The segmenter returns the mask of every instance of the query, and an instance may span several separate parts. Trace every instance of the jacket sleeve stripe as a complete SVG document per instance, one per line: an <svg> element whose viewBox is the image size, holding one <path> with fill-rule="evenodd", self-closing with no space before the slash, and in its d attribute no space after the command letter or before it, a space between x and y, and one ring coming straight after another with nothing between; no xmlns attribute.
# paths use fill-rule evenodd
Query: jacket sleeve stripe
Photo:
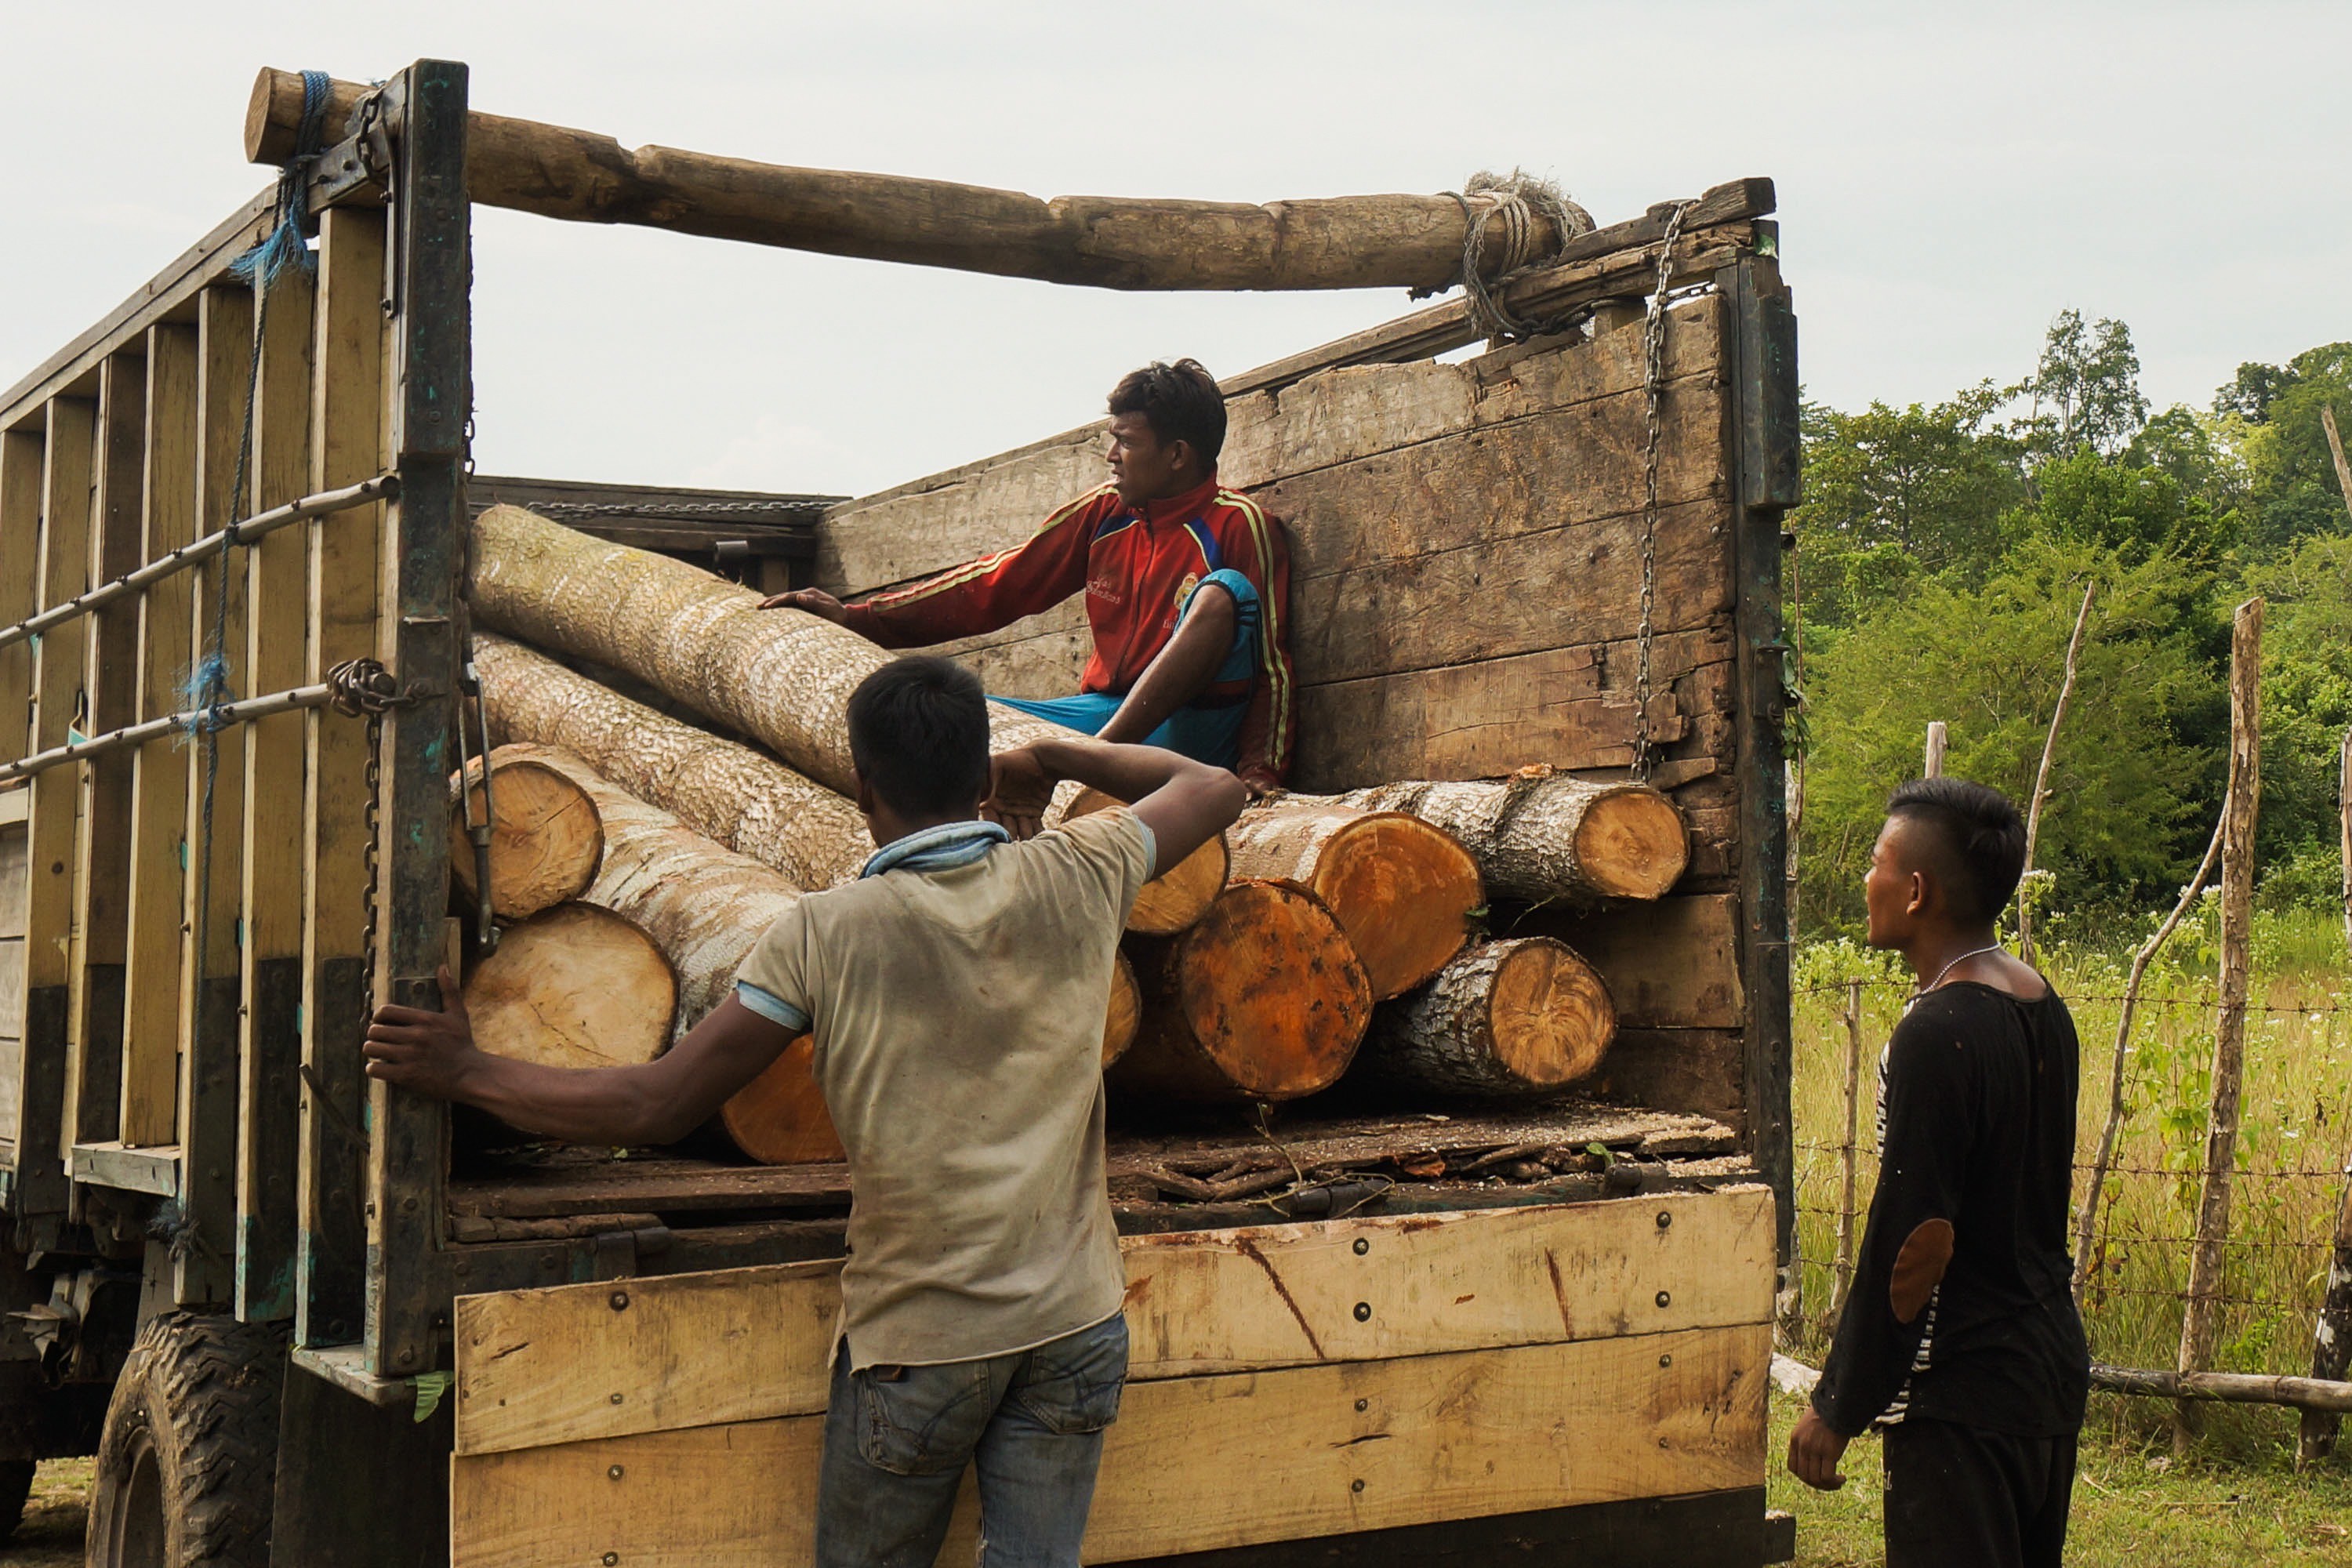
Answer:
<svg viewBox="0 0 2352 1568"><path fill-rule="evenodd" d="M1277 605L1273 579L1275 556L1271 544L1267 519L1255 500L1231 490L1220 489L1218 499L1240 510L1249 524L1261 571L1266 577L1260 658L1274 700L1275 721L1270 740L1270 761L1277 769L1287 765L1288 723L1292 694L1286 663L1276 651L1285 646L1279 618L1283 607Z"/></svg>
<svg viewBox="0 0 2352 1568"><path fill-rule="evenodd" d="M1112 489L1108 484L1070 501L1048 516L1029 538L1012 547L947 570L903 588L870 595L858 602L862 606L886 609L916 603L962 584L988 575L1040 539L1071 521Z"/></svg>

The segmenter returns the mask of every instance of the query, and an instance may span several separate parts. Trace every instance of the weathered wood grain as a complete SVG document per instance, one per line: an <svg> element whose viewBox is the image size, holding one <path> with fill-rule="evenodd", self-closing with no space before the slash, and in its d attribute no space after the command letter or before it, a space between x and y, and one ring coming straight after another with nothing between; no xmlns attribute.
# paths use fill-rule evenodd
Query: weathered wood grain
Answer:
<svg viewBox="0 0 2352 1568"><path fill-rule="evenodd" d="M1109 1434L1082 1561L1097 1563L1572 1504L1759 1484L1763 1473L1769 1324L1133 1384ZM613 1559L635 1564L801 1564L810 1560L822 1416L802 1416L457 1458L453 1476L453 1560L470 1568ZM977 1517L968 1497L940 1561L971 1561Z"/></svg>
<svg viewBox="0 0 2352 1568"><path fill-rule="evenodd" d="M1466 1212L1433 1225L1416 1217L1371 1217L1125 1238L1131 1381L1729 1326L1769 1318L1769 1198L1760 1188L1715 1194ZM840 1265L832 1260L631 1280L616 1310L612 1285L572 1286L464 1298L457 1306L457 1452L475 1454L822 1411L825 1405Z"/></svg>
<svg viewBox="0 0 2352 1568"><path fill-rule="evenodd" d="M1514 931L1554 935L1590 960L1603 976L1626 1026L1656 1029L1738 1029L1747 1021L1740 973L1737 899L1726 893L1663 899L1648 904L1621 904L1590 914L1538 909L1513 925Z"/></svg>

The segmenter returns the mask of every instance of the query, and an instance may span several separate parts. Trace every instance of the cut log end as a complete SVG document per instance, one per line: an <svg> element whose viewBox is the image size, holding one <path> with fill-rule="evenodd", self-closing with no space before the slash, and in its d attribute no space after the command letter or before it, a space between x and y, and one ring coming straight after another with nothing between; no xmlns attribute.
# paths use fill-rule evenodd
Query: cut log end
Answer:
<svg viewBox="0 0 2352 1568"><path fill-rule="evenodd" d="M1520 1082L1536 1089L1561 1086L1583 1078L1597 1068L1613 1039L1617 1023L1612 1000L1598 973L1576 952L1553 939L1538 938L1504 944L1511 949L1495 966L1487 1003L1487 1027L1493 1038L1497 1065Z"/></svg>
<svg viewBox="0 0 2352 1568"><path fill-rule="evenodd" d="M1124 952L1116 954L1100 1058L1102 1067L1107 1070L1129 1050L1139 1032L1142 1013L1142 999L1132 965Z"/></svg>
<svg viewBox="0 0 2352 1568"><path fill-rule="evenodd" d="M1188 929L1202 917L1226 884L1232 868L1226 837L1222 834L1203 844L1182 862L1148 882L1139 895L1127 921L1126 931L1141 936L1171 936ZM1124 804L1101 792L1081 788L1065 816L1066 821Z"/></svg>
<svg viewBox="0 0 2352 1568"><path fill-rule="evenodd" d="M718 1117L722 1131L745 1156L764 1165L822 1163L844 1159L845 1152L813 1075L813 1041L808 1035L797 1036L770 1067L725 1103Z"/></svg>
<svg viewBox="0 0 2352 1568"><path fill-rule="evenodd" d="M1646 789L1613 791L1593 801L1578 825L1575 837L1575 856L1598 892L1610 897L1646 900L1661 898L1681 877L1688 860L1687 831L1680 813L1664 795Z"/></svg>
<svg viewBox="0 0 2352 1568"><path fill-rule="evenodd" d="M463 993L478 1045L491 1054L548 1066L570 1068L635 1065L652 1060L668 1045L677 986L671 967L653 941L628 919L591 905L570 902L504 931L498 947L466 980Z"/></svg>
<svg viewBox="0 0 2352 1568"><path fill-rule="evenodd" d="M602 816L588 792L559 770L539 762L494 755L489 800L494 809L489 847L490 889L494 916L503 923L519 921L583 895L596 877L604 851ZM470 771L464 810L453 813L450 827L451 873L461 896L469 906L478 897L476 853L463 819L469 813L478 821L487 808L478 766Z"/></svg>
<svg viewBox="0 0 2352 1568"><path fill-rule="evenodd" d="M1370 984L1345 933L1321 901L1301 888L1276 881L1244 880L1227 888L1199 923L1138 963L1146 1001L1145 1022L1114 1080L1129 1094L1183 1101L1283 1100L1315 1093L1336 1081L1354 1057L1370 1016Z"/></svg>
<svg viewBox="0 0 2352 1568"><path fill-rule="evenodd" d="M1334 837L1318 859L1310 887L1338 918L1366 968L1375 1000L1399 995L1436 973L1470 941L1472 914L1485 900L1475 861L1445 832L1401 813L1370 815Z"/></svg>

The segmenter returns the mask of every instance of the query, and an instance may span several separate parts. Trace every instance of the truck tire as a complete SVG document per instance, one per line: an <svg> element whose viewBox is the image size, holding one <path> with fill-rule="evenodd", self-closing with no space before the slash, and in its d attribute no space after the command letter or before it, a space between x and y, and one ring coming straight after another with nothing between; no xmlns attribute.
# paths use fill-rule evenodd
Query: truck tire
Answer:
<svg viewBox="0 0 2352 1568"><path fill-rule="evenodd" d="M0 1461L0 1544L5 1544L12 1537L21 1520L37 1467L36 1461L28 1460Z"/></svg>
<svg viewBox="0 0 2352 1568"><path fill-rule="evenodd" d="M287 1340L281 1329L224 1318L167 1313L146 1325L131 1352L107 1412L96 1465L87 1547L89 1568L268 1568Z"/></svg>

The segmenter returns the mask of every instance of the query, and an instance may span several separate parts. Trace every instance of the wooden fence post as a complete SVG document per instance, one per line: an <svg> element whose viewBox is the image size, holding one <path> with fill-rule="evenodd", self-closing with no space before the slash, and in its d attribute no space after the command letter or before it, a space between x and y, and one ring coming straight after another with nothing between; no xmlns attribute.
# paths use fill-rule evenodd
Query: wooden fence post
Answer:
<svg viewBox="0 0 2352 1568"><path fill-rule="evenodd" d="M1853 1267L1856 1205L1860 1065L1862 1057L1861 1031L1862 980L1847 981L1844 1016L1847 1037L1845 1069L1845 1124L1842 1152L1843 1194L1836 1237L1835 1275L1827 1318L1833 1327L1850 1289Z"/></svg>
<svg viewBox="0 0 2352 1568"><path fill-rule="evenodd" d="M1929 721L1927 730L1923 778L1939 777L1943 775L1948 741L1948 730L1946 721Z"/></svg>
<svg viewBox="0 0 2352 1568"><path fill-rule="evenodd" d="M2352 1368L2352 1158L2348 1158L2335 1229L2326 1289L2315 1318L2312 1377L2340 1382ZM2298 1468L2309 1466L2327 1458L2334 1450L2340 1417L2335 1413L2305 1409L2301 1417L2298 1447Z"/></svg>
<svg viewBox="0 0 2352 1568"><path fill-rule="evenodd" d="M2095 584L2087 584L2065 654L2062 684L2053 712L2028 808L2024 860L2018 898L2018 917L2021 960L2031 964L2035 956L2030 879L2035 868L2039 827L2049 792L2048 782L2059 732L2076 682L2078 656L2093 604Z"/></svg>
<svg viewBox="0 0 2352 1568"><path fill-rule="evenodd" d="M2347 952L2352 952L2352 728L2347 728L2342 742L2339 759L2339 825L2341 868L2341 892Z"/></svg>
<svg viewBox="0 0 2352 1568"><path fill-rule="evenodd" d="M2264 601L2257 596L2239 605L2234 617L2231 668L2230 764L2221 853L2221 914L2218 1009L2203 1176L2178 1363L2181 1373L2207 1370L2212 1352L2224 1266L2241 1100L2244 1020L2249 985L2248 953L2260 786L2260 652ZM2195 1417L2188 1401L2176 1404L2174 1435L2175 1456L2185 1455L2193 1437Z"/></svg>

